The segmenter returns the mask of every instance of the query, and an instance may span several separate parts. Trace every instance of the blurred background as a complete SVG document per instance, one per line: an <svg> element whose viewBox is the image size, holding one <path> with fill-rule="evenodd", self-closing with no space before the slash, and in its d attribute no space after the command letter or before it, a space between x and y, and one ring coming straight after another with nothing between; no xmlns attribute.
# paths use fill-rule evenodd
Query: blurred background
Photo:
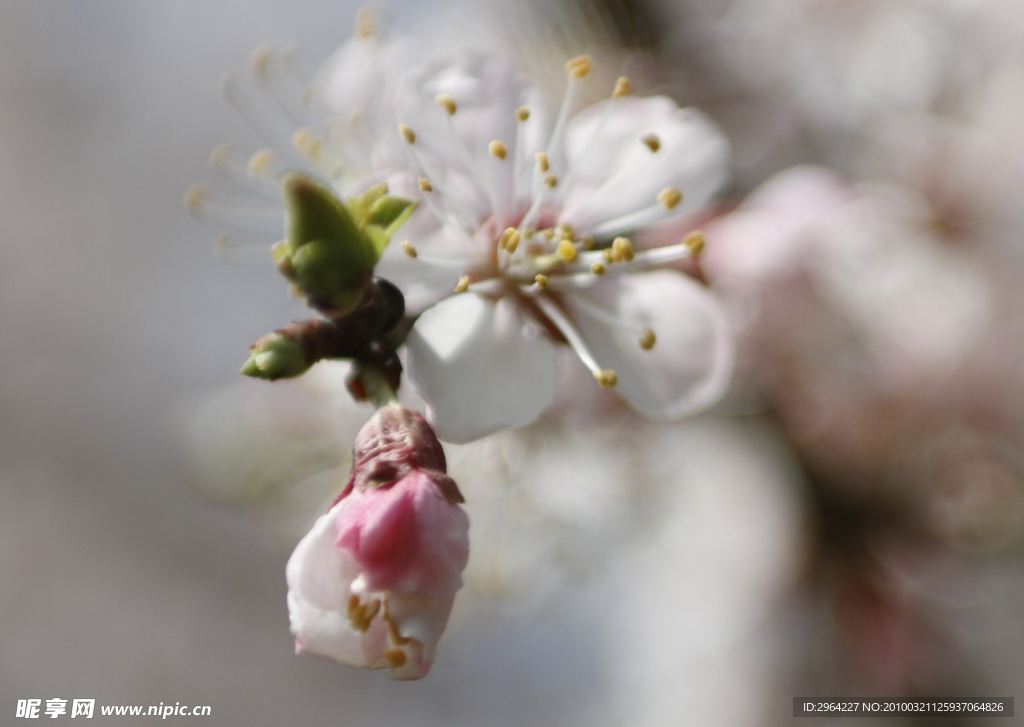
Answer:
<svg viewBox="0 0 1024 727"><path fill-rule="evenodd" d="M286 557L347 471L352 436L370 412L347 402L341 366L320 365L297 383L242 382L236 372L255 338L303 314L270 263L240 250L217 259L211 245L221 230L190 218L181 198L191 183L210 178L208 154L226 140L252 151L263 145L219 94L219 78L261 43L296 44L310 74L353 32L357 2L0 0L0 703L11 724L19 698L95 698L98 704L210 704L214 725L790 725L793 696L939 698L1016 696L1024 676L1024 418L1022 271L1024 262L1024 9L1014 0L608 0L598 3L457 6L396 0L382 8L394 32L428 36L439 46L469 37L521 51L531 71L588 50L612 79L625 66L641 94L663 93L705 110L722 125L734 146L733 182L705 224L708 246L700 273L719 292L737 330L740 363L728 399L707 415L669 426L643 422L593 387L563 386L564 403L534 426L447 451L472 519L472 559L433 673L415 684L293 655L284 597Z"/></svg>

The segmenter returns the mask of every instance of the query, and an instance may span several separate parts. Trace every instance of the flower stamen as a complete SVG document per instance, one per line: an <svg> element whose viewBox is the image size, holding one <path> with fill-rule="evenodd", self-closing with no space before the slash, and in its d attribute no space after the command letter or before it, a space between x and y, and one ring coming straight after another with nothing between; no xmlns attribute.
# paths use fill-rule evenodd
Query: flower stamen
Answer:
<svg viewBox="0 0 1024 727"><path fill-rule="evenodd" d="M627 213L599 224L594 230L595 235L603 237L643 227L672 216L673 211L677 209L683 198L682 194L677 188L667 187L658 194L653 205L636 211Z"/></svg>
<svg viewBox="0 0 1024 727"><path fill-rule="evenodd" d="M590 73L592 64L589 55L580 55L569 60L566 64L566 68L571 78L578 80L584 78Z"/></svg>
<svg viewBox="0 0 1024 727"><path fill-rule="evenodd" d="M448 115L451 116L455 114L457 110L457 105L453 97L449 94L440 94L436 96L435 100L437 104L444 108Z"/></svg>
<svg viewBox="0 0 1024 727"><path fill-rule="evenodd" d="M591 371L595 378L602 387L613 387L617 382L617 376L613 370L600 367L584 341L582 336L563 311L551 300L545 296L537 296L535 300L538 306L559 331L584 365Z"/></svg>
<svg viewBox="0 0 1024 727"><path fill-rule="evenodd" d="M576 296L573 300L573 306L592 318L611 327L630 332L637 336L639 346L644 350L651 350L656 342L656 335L653 329L647 327L638 328L623 321L611 313L596 305L582 296Z"/></svg>
<svg viewBox="0 0 1024 727"><path fill-rule="evenodd" d="M381 601L376 599L367 604L361 604L359 596L353 593L348 602L347 609L347 613L352 629L359 633L365 633L368 629L373 619L380 610Z"/></svg>
<svg viewBox="0 0 1024 727"><path fill-rule="evenodd" d="M488 149L490 154L502 160L505 160L507 155L507 149L504 143L499 140L494 140L489 143Z"/></svg>
<svg viewBox="0 0 1024 727"><path fill-rule="evenodd" d="M251 170L251 163L243 160L232 145L225 144L218 147L211 153L210 162L212 168L234 183L248 191L260 194L263 196L277 198L279 194L277 183L270 174L254 174ZM261 152L257 152L253 159Z"/></svg>
<svg viewBox="0 0 1024 727"><path fill-rule="evenodd" d="M667 187L658 193L657 200L665 206L666 210L673 210L682 200L682 194L676 187ZM656 151L656 149L652 149L652 151Z"/></svg>
<svg viewBox="0 0 1024 727"><path fill-rule="evenodd" d="M613 240L611 248L611 256L613 262L631 262L635 257L635 253L630 240L625 237L618 237Z"/></svg>
<svg viewBox="0 0 1024 727"><path fill-rule="evenodd" d="M186 192L185 203L190 212L198 217L206 218L235 228L260 234L280 235L280 231L285 223L285 214L282 208L259 205L258 200L233 200L214 195L205 184L194 185Z"/></svg>
<svg viewBox="0 0 1024 727"><path fill-rule="evenodd" d="M705 237L701 231L695 230L686 235L680 243L690 250L690 256L695 258L699 256L705 247L706 243Z"/></svg>

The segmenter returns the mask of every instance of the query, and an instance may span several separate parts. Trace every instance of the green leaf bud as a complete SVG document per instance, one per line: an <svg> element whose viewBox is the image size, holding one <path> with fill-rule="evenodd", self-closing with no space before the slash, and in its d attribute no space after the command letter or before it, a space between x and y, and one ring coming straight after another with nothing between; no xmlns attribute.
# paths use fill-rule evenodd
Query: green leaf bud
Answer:
<svg viewBox="0 0 1024 727"><path fill-rule="evenodd" d="M301 342L287 331L279 330L261 337L250 349L250 357L239 371L244 375L272 381L282 378L291 378L301 375L312 365Z"/></svg>

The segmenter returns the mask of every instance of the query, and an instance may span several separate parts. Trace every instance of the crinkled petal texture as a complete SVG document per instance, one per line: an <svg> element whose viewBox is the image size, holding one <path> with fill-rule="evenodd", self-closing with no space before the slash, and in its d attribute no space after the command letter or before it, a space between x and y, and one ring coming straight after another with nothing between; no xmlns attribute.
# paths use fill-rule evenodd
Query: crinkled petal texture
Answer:
<svg viewBox="0 0 1024 727"><path fill-rule="evenodd" d="M580 230L600 230L604 223L657 205L658 194L667 187L674 187L682 193L682 203L672 211L677 214L703 207L726 182L731 151L727 140L714 122L695 108L679 108L673 100L663 96L614 98L590 106L573 117L565 133L571 180L565 193L563 214L560 219ZM605 234L619 232L613 229Z"/></svg>
<svg viewBox="0 0 1024 727"><path fill-rule="evenodd" d="M733 338L721 307L711 292L688 276L672 269L612 277L586 291L566 296L566 304L599 365L615 370L618 380L616 390L638 411L653 419L676 419L692 414L713 404L722 396L730 379L734 357ZM656 334L656 343L651 350L643 350L638 342L638 331L650 327ZM611 314L620 322L614 326L594 312L595 307Z"/></svg>
<svg viewBox="0 0 1024 727"><path fill-rule="evenodd" d="M355 667L376 669L388 667L394 679L419 679L428 673L457 591L462 585L461 573L468 560L468 519L463 509L447 501L428 471L417 469L389 486L353 490L320 519L296 548L287 566L289 613L298 651L324 656Z"/></svg>
<svg viewBox="0 0 1024 727"><path fill-rule="evenodd" d="M429 309L417 321L407 338L409 379L428 404L428 418L441 439L458 443L468 442L508 427L522 426L535 420L553 399L557 381L557 356L554 345L536 324L525 318L516 300L504 297L495 303L476 293L464 293L447 299Z"/></svg>

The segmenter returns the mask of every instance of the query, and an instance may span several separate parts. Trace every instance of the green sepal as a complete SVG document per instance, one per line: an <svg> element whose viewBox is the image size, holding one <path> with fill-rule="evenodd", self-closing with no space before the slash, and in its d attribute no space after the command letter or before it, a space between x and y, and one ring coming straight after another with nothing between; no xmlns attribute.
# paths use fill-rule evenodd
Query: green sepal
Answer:
<svg viewBox="0 0 1024 727"><path fill-rule="evenodd" d="M378 226L372 225L365 228L363 232L367 239L372 243L379 254L383 253L390 241L390 235L382 228Z"/></svg>
<svg viewBox="0 0 1024 727"><path fill-rule="evenodd" d="M344 203L350 213L357 226L361 229L367 224L367 218L373 205L388 193L388 187L386 183L381 183L370 188L360 195L349 199Z"/></svg>
<svg viewBox="0 0 1024 727"><path fill-rule="evenodd" d="M382 196L372 205L367 216L365 227L374 226L382 228L386 235L390 238L397 230L411 215L415 210L418 204L416 200L394 196Z"/></svg>

